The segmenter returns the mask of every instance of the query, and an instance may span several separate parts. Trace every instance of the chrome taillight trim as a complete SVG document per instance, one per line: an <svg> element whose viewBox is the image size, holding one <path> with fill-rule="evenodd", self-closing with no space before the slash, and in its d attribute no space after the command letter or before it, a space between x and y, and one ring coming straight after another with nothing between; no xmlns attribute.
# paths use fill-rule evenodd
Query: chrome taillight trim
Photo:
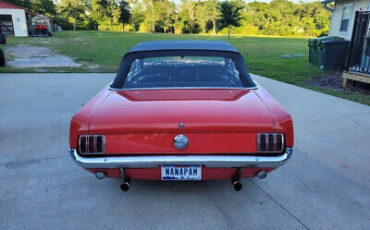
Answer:
<svg viewBox="0 0 370 230"><path fill-rule="evenodd" d="M79 138L78 145L78 149L79 153L86 154L104 154L105 152L105 148L106 142L105 135L80 135ZM102 151L100 152L97 151L97 141L98 137L101 137L102 139ZM81 141L82 138L86 138L85 146L86 152L82 152L81 147L82 144ZM91 138L93 141L93 148L91 152L89 142Z"/></svg>
<svg viewBox="0 0 370 230"><path fill-rule="evenodd" d="M257 136L257 151L260 153L281 153L284 151L285 143L284 138L284 134L280 133L258 133ZM269 136L272 135L273 137L274 144L273 146L273 150L269 150ZM261 136L264 136L265 144L265 150L261 150ZM281 149L277 149L277 143L279 137L281 140Z"/></svg>

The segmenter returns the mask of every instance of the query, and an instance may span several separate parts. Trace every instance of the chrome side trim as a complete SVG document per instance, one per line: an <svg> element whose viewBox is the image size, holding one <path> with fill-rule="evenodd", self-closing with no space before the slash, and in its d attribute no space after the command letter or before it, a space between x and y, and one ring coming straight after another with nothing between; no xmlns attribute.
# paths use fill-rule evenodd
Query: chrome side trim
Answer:
<svg viewBox="0 0 370 230"><path fill-rule="evenodd" d="M128 156L126 157L122 156L114 157L116 156L102 157L83 157L77 153L76 149L70 149L70 153L74 161L79 165L85 168L155 168L161 165L187 165L198 164L213 168L223 168L246 167L278 167L286 163L291 156L294 149L287 147L284 153L278 156L230 156L224 155L216 156L218 155L198 156L174 156L170 155L162 156Z"/></svg>

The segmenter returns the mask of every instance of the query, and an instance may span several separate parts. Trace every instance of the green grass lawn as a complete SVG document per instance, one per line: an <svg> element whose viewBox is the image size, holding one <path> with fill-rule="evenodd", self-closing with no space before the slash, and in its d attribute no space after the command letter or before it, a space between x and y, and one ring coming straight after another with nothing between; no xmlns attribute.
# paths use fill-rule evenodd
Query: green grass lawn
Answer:
<svg viewBox="0 0 370 230"><path fill-rule="evenodd" d="M76 62L83 64L81 67L67 68L44 68L40 71L47 72L116 72L120 64L122 56L133 46L140 42L150 40L181 40L190 39L227 40L226 36L183 35L165 34L137 33L106 32L94 31L64 31L55 33L55 37L45 38L31 38L33 37L22 38L10 37L8 40L8 46L22 45L26 44L51 48L54 52L72 57L74 57ZM307 39L299 38L246 37L232 36L229 42L235 46L243 55L248 66L249 72L292 84L324 92L330 94L370 105L370 96L366 96L357 94L348 94L334 90L307 86L305 82L326 73L322 71L318 68L308 63L308 54ZM8 67L0 68L0 72L39 72L41 69L18 69L7 66ZM281 58L285 54L292 55L292 58ZM303 54L303 57L295 57L294 54Z"/></svg>

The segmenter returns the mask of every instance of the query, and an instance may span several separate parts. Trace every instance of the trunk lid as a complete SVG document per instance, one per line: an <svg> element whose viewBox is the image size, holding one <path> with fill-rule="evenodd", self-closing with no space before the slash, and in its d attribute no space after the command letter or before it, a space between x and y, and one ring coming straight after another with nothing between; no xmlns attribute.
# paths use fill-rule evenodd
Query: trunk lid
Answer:
<svg viewBox="0 0 370 230"><path fill-rule="evenodd" d="M106 152L110 154L190 154L199 154L252 153L256 153L256 137L258 132L273 131L274 125L269 111L254 91L244 90L221 90L217 89L207 90L148 90L112 91L103 103L99 106L91 120L89 134L106 134ZM183 150L176 149L173 144L174 138L180 134L185 134L190 144Z"/></svg>
<svg viewBox="0 0 370 230"><path fill-rule="evenodd" d="M102 133L106 134L129 133L183 132L252 132L271 131L275 128L273 122L270 112L254 91L234 89L232 90L209 89L193 90L186 89L182 90L140 90L112 91L111 93L99 107L91 119L89 133ZM183 130L178 126L181 123L185 124Z"/></svg>

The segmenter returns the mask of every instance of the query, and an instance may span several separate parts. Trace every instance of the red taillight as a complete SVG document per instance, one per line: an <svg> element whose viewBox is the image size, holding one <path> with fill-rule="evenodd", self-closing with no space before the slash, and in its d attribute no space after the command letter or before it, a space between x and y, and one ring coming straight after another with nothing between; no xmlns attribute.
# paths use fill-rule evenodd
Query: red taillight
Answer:
<svg viewBox="0 0 370 230"><path fill-rule="evenodd" d="M279 133L259 133L257 136L257 151L261 153L281 153L284 149L284 135Z"/></svg>
<svg viewBox="0 0 370 230"><path fill-rule="evenodd" d="M103 135L81 135L79 138L79 152L85 154L100 154L105 153L105 136Z"/></svg>
<svg viewBox="0 0 370 230"><path fill-rule="evenodd" d="M101 136L97 136L96 139L96 151L99 152L103 152L103 146L104 142L103 141L103 137Z"/></svg>
<svg viewBox="0 0 370 230"><path fill-rule="evenodd" d="M81 154L82 153L86 153L87 151L87 144L86 146L87 141L87 137L85 136L81 136L79 142L79 146Z"/></svg>

